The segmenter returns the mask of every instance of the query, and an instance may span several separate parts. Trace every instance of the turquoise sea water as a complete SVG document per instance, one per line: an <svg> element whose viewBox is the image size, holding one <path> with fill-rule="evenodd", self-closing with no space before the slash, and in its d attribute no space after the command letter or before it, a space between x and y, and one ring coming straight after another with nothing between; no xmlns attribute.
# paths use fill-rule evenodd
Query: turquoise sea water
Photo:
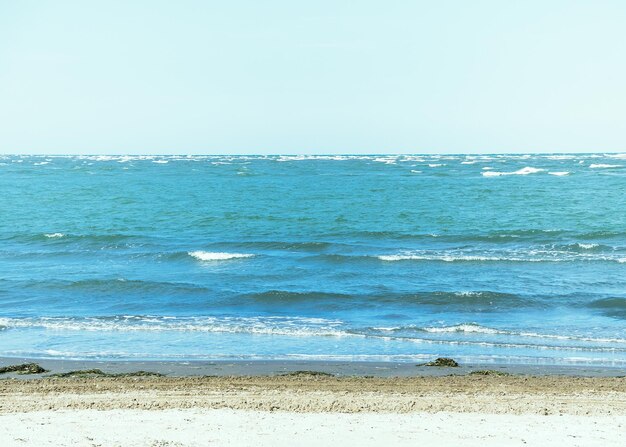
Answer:
<svg viewBox="0 0 626 447"><path fill-rule="evenodd" d="M626 155L578 155L229 157L225 156L89 156L76 157L0 156L0 356L124 359L316 359L417 361L435 356L451 356L464 361L626 366Z"/></svg>

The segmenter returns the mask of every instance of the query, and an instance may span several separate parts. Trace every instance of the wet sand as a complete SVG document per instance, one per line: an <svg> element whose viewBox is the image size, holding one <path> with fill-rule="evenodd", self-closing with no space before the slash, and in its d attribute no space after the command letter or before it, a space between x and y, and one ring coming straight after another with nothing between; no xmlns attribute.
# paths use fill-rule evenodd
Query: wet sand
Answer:
<svg viewBox="0 0 626 447"><path fill-rule="evenodd" d="M214 361L116 361L70 360L20 358L10 358L0 357L0 367L9 365L34 362L53 373L61 373L75 370L98 369L112 373L125 373L142 370L176 377L199 376L256 376L275 375L304 370L323 372L338 376L410 377L419 376L442 376L454 374L459 375L467 374L479 370L493 370L516 375L550 376L557 375L576 377L611 377L626 376L626 369L617 367L568 365L564 366L538 364L534 365L504 364L462 364L457 368L439 368L422 366L406 362L335 361L301 360L240 360L228 361L224 360ZM40 375L14 376L20 378L36 378ZM0 379L7 376L0 375Z"/></svg>
<svg viewBox="0 0 626 447"><path fill-rule="evenodd" d="M46 378L32 380L0 379L0 413L68 409L179 409L194 408L305 412L390 412L394 413L421 412L435 413L444 411L466 413L519 414L626 415L626 378L594 378L547 376L427 376L407 378L333 377L304 374L282 376L194 377L96 377Z"/></svg>

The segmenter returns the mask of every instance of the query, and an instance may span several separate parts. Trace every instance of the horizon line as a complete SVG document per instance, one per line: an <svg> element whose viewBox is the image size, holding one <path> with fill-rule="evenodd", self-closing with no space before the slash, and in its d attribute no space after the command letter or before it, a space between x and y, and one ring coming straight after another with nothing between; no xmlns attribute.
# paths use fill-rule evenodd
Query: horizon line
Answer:
<svg viewBox="0 0 626 447"><path fill-rule="evenodd" d="M369 153L305 153L237 153L233 154L223 153L135 153L129 152L121 153L4 153L0 152L0 156L24 156L47 157L69 157L92 156L159 156L163 157L178 156L204 156L227 157L265 157L288 156L312 156L316 157L335 156L350 157L373 156L471 156L498 155L586 155L617 154L626 154L626 150L620 151L575 152L560 151L550 152L456 152L431 153L423 152L377 153L373 152Z"/></svg>

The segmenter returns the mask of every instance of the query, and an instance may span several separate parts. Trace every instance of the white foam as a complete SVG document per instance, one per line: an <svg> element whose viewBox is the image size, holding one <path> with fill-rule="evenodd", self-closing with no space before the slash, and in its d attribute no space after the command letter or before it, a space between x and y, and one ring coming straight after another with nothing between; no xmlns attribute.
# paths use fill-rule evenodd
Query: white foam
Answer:
<svg viewBox="0 0 626 447"><path fill-rule="evenodd" d="M533 332L513 331L497 329L486 327L473 323L467 323L450 326L434 327L428 327L422 328L423 331L431 333L457 333L455 332L468 333L495 334L522 337L558 340L564 340L601 343L611 343L622 344L626 343L626 339L616 338L603 338L582 336L570 335L542 334ZM544 348L583 349L588 349L584 347L566 346L561 347L551 346L545 346Z"/></svg>
<svg viewBox="0 0 626 447"><path fill-rule="evenodd" d="M397 160L397 157L376 157L378 158L374 158L373 161L376 162L388 164L396 164Z"/></svg>
<svg viewBox="0 0 626 447"><path fill-rule="evenodd" d="M551 172L548 172L548 174L556 176L566 176L570 174L570 172L566 171L555 171Z"/></svg>
<svg viewBox="0 0 626 447"><path fill-rule="evenodd" d="M423 331L433 333L446 333L457 332L472 333L495 334L507 334L510 332L485 327L474 324L461 324L457 325L444 327L429 327L423 328Z"/></svg>
<svg viewBox="0 0 626 447"><path fill-rule="evenodd" d="M588 244L582 243L578 243L577 245L582 248L585 249L589 249L594 248L599 246L599 244L593 243Z"/></svg>
<svg viewBox="0 0 626 447"><path fill-rule="evenodd" d="M510 258L470 255L453 255L435 254L429 255L407 254L398 254L394 255L381 255L376 257L383 261L393 262L394 261L414 260L435 261L453 262L458 261L533 261L533 259Z"/></svg>
<svg viewBox="0 0 626 447"><path fill-rule="evenodd" d="M405 260L417 260L424 259L424 257L423 256L411 255L379 255L381 256L377 256L377 258L383 261L389 261L389 262Z"/></svg>
<svg viewBox="0 0 626 447"><path fill-rule="evenodd" d="M209 316L187 317L134 316L70 318L66 317L18 318L0 318L0 327L10 328L40 328L49 330L80 331L98 332L103 331L128 332L162 332L166 331L181 332L232 333L301 336L334 336L341 337L345 336L364 337L363 335L349 333L341 329L343 323L339 320L302 317L213 317Z"/></svg>
<svg viewBox="0 0 626 447"><path fill-rule="evenodd" d="M612 168L618 168L623 166L621 165L609 164L605 164L599 163L601 164L591 164L590 163L589 168L593 169Z"/></svg>
<svg viewBox="0 0 626 447"><path fill-rule="evenodd" d="M61 238L65 236L63 233L48 233L43 235L46 237L49 238Z"/></svg>
<svg viewBox="0 0 626 447"><path fill-rule="evenodd" d="M573 155L548 155L544 158L555 160L569 160L574 159L577 157Z"/></svg>
<svg viewBox="0 0 626 447"><path fill-rule="evenodd" d="M189 255L199 260L204 261L215 261L235 259L245 258L249 258L254 257L254 254L235 253L215 252L197 251L188 252L188 256Z"/></svg>
<svg viewBox="0 0 626 447"><path fill-rule="evenodd" d="M626 262L626 258L621 258L603 253L599 254L580 252L574 252L562 249L555 250L537 249L529 250L510 250L479 253L468 251L405 251L394 254L378 255L373 257L385 262L404 261L467 262L545 262L556 263L560 262L587 261L616 262L622 263ZM599 246L598 244L574 244L584 250L589 250Z"/></svg>
<svg viewBox="0 0 626 447"><path fill-rule="evenodd" d="M525 167L516 171L508 172L504 172L492 171L482 172L482 175L486 177L506 176L511 175L527 175L542 172L546 170L538 168L530 167Z"/></svg>
<svg viewBox="0 0 626 447"><path fill-rule="evenodd" d="M292 156L286 155L282 155L277 157L271 156L265 158L279 162L297 161L314 160L332 160L336 161L357 160L371 160L379 162L387 162L391 160L395 160L398 156L382 157L365 156L347 155L298 155ZM236 159L243 159L243 157L239 156ZM231 157L231 161L235 159Z"/></svg>
<svg viewBox="0 0 626 447"><path fill-rule="evenodd" d="M160 159L158 160L154 160L151 162L155 163L160 164L166 164L170 162L167 160Z"/></svg>

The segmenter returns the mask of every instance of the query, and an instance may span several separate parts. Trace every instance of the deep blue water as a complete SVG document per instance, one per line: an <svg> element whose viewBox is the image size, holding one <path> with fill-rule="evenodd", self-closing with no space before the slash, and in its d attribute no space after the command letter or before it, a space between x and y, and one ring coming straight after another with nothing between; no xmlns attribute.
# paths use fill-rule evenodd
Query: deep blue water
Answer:
<svg viewBox="0 0 626 447"><path fill-rule="evenodd" d="M127 359L166 359L293 358L415 361L436 356L451 356L464 361L525 363L626 365L626 155L282 157L170 156L147 157L97 156L72 157L0 156L0 356Z"/></svg>

